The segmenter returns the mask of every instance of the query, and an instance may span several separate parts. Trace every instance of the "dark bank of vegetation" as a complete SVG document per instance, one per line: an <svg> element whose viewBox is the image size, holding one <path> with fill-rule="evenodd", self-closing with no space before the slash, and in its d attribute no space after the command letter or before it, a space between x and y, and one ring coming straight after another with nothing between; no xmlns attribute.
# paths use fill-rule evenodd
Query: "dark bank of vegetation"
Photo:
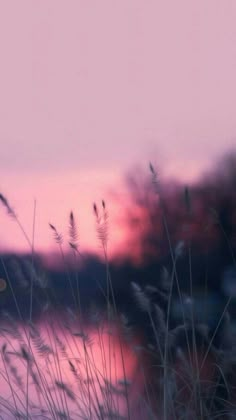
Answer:
<svg viewBox="0 0 236 420"><path fill-rule="evenodd" d="M3 418L37 418L73 418L181 419L233 419L236 415L235 396L236 349L234 335L236 319L235 307L236 295L236 155L232 154L221 160L215 170L190 187L160 180L155 168L150 164L150 176L143 178L143 185L138 184L134 176L127 178L133 205L127 214L126 222L132 231L129 241L130 255L110 262L108 244L109 235L107 206L104 201L93 209L96 220L98 237L103 253L103 258L82 255L75 215L72 211L69 218L69 237L64 239L54 224L49 226L57 244L64 269L45 270L39 256L34 254L34 247L6 197L0 195L1 204L18 225L33 251L27 256L2 255L0 264L1 290L0 294L2 343L1 354L3 366L1 374L9 389L10 399L1 399L0 404ZM123 369L122 385L111 376L114 369L112 339L108 339L108 353L105 357L104 332L108 324L118 326L119 347ZM138 360L142 375L140 394L133 397L132 388L135 378L127 378L124 357L124 345L129 345ZM92 327L97 330L104 368L99 373L89 336ZM87 382L82 381L75 355L71 354L68 333L77 347L77 357L83 366ZM73 385L66 383L59 360L63 357L73 378ZM25 370L21 377L17 375L14 359L20 360ZM38 358L45 360L48 368L47 374L42 374L38 365ZM42 322L48 326L46 342L39 328ZM64 253L65 242L71 249L70 256ZM35 389L36 403L32 401L31 388ZM131 252L138 249L135 262ZM57 330L66 331L62 337L57 334ZM16 343L13 351L10 336ZM78 349L78 339L83 349ZM57 365L57 373L51 367ZM18 399L19 389L23 397ZM121 408L118 398L123 400Z"/></svg>

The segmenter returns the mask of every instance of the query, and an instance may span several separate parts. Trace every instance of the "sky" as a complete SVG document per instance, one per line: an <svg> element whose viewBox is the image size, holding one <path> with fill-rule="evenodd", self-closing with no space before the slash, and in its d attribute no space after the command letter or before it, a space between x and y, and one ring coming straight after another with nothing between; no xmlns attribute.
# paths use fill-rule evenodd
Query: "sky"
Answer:
<svg viewBox="0 0 236 420"><path fill-rule="evenodd" d="M120 210L110 198L109 191L122 189L122 177L135 163L146 167L149 161L161 166L166 173L187 180L193 179L219 156L236 145L236 76L236 0L180 0L176 1L142 0L105 0L93 1L71 0L66 2L59 0L27 0L0 2L0 183L0 191L5 194L15 209L28 234L32 235L34 199L36 204L35 247L46 251L55 247L47 223L54 223L60 231L67 228L69 211L73 208L77 217L80 230L81 247L94 249L98 246L91 203L104 199L108 201L112 221ZM0 249L28 250L15 223L0 208ZM113 225L110 245L116 247L125 232Z"/></svg>

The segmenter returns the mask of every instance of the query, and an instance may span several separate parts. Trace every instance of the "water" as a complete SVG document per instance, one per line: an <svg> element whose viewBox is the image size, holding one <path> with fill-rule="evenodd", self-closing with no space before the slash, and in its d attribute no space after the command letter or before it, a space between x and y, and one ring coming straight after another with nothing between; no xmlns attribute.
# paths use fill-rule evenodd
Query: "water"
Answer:
<svg viewBox="0 0 236 420"><path fill-rule="evenodd" d="M36 323L28 326L10 320L1 323L1 350L0 369L1 385L0 408L0 418L7 420L18 418L41 419L98 419L107 418L124 419L129 418L138 419L148 418L142 410L146 410L143 395L143 371L138 354L134 350L135 341L127 341L118 324L107 323L85 324L81 325L77 318L73 314L67 317L57 317L48 315Z"/></svg>

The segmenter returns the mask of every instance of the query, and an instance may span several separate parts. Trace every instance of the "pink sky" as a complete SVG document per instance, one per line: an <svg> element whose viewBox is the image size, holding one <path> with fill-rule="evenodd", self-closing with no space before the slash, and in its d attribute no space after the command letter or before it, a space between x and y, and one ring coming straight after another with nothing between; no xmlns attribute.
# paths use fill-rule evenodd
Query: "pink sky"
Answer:
<svg viewBox="0 0 236 420"><path fill-rule="evenodd" d="M136 162L145 166L150 159L163 167L167 173L176 174L187 179L195 176L200 169L210 163L224 151L236 144L236 77L236 0L184 0L175 1L105 0L93 1L71 0L66 2L59 0L10 0L0 3L0 137L1 141L0 166L0 190L9 198L30 233L31 228L33 200L37 199L36 247L48 250L53 244L47 223L51 221L61 228L67 226L67 215L71 208L77 211L81 224L81 246L97 246L91 203L106 196L107 188L118 188L123 173ZM23 249L24 243L12 222L7 220L4 212L0 210L0 248ZM115 243L122 234L113 227Z"/></svg>

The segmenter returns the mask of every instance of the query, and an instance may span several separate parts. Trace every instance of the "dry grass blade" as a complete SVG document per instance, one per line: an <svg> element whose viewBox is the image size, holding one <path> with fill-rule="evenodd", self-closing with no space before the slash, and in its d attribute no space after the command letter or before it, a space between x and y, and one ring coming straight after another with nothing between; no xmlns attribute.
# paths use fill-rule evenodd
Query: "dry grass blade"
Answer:
<svg viewBox="0 0 236 420"><path fill-rule="evenodd" d="M108 236L108 213L106 209L106 205L104 200L102 200L102 208L103 210L102 215L99 214L98 209L96 204L94 202L93 208L96 219L97 226L97 230L98 238L104 248L108 247L107 246Z"/></svg>
<svg viewBox="0 0 236 420"><path fill-rule="evenodd" d="M50 227L54 234L54 238L56 242L57 243L61 245L62 245L63 241L63 237L62 234L60 234L57 230L55 226L50 223L49 222L49 227Z"/></svg>
<svg viewBox="0 0 236 420"><path fill-rule="evenodd" d="M31 363L33 362L33 358L32 357L28 351L25 346L21 346L21 354L23 358L27 363Z"/></svg>
<svg viewBox="0 0 236 420"><path fill-rule="evenodd" d="M68 386L63 382L57 380L56 379L55 384L59 390L63 391L66 395L67 397L73 401L75 401L75 396L74 394Z"/></svg>
<svg viewBox="0 0 236 420"><path fill-rule="evenodd" d="M98 209L96 203L94 203L93 206L93 210L96 217L97 218L99 218Z"/></svg>
<svg viewBox="0 0 236 420"><path fill-rule="evenodd" d="M78 240L79 238L77 226L75 220L74 214L72 210L70 213L69 220L69 235L70 241L69 243L72 248L76 250L77 250L78 246Z"/></svg>
<svg viewBox="0 0 236 420"><path fill-rule="evenodd" d="M46 358L51 354L53 354L53 350L46 344L40 333L37 329L32 323L29 327L30 329L30 336L32 340L34 346L38 354Z"/></svg>
<svg viewBox="0 0 236 420"><path fill-rule="evenodd" d="M154 186L155 192L158 193L160 192L160 185L157 172L156 171L152 164L153 163L149 163L149 167L152 175L152 182Z"/></svg>
<svg viewBox="0 0 236 420"><path fill-rule="evenodd" d="M7 211L8 214L13 217L16 217L16 213L15 212L9 204L8 201L4 195L0 193L0 200L3 205Z"/></svg>
<svg viewBox="0 0 236 420"><path fill-rule="evenodd" d="M150 300L145 293L137 283L133 282L131 284L136 301L141 310L142 310L145 312L150 312Z"/></svg>
<svg viewBox="0 0 236 420"><path fill-rule="evenodd" d="M166 330L166 324L164 312L160 307L159 305L155 304L154 307L155 314L157 326L158 335L164 335Z"/></svg>

